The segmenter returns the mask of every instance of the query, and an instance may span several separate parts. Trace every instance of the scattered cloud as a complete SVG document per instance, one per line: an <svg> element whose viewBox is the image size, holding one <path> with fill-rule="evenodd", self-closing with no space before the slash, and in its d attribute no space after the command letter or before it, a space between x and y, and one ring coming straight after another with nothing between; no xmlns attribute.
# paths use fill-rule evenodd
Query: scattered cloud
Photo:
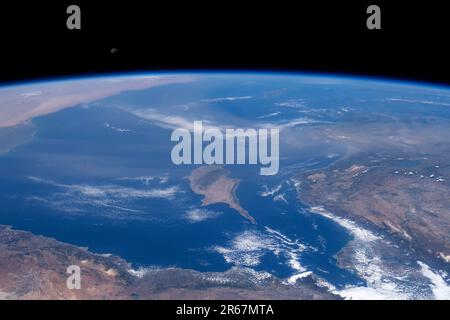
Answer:
<svg viewBox="0 0 450 320"><path fill-rule="evenodd" d="M126 110L134 115L151 122L151 123L164 129L174 130L177 129L185 129L193 133L194 129L194 121L202 121L203 130L207 130L211 129L218 130L226 135L226 129L237 129L235 125L226 124L217 120L212 120L195 118L191 118L186 116L175 115L167 115L153 108L140 109L132 108L127 108ZM243 130L252 129L279 129L280 131L298 126L322 123L329 123L323 121L315 120L305 117L295 118L286 120L286 119L273 122L264 122L260 123L256 122L249 124L251 128L242 127Z"/></svg>
<svg viewBox="0 0 450 320"><path fill-rule="evenodd" d="M36 182L46 183L65 190L69 193L82 195L94 198L102 198L106 197L115 198L159 198L174 199L179 187L175 186L164 188L144 189L140 189L110 184L111 185L99 185L77 184L62 184L36 177L28 177L32 180Z"/></svg>
<svg viewBox="0 0 450 320"><path fill-rule="evenodd" d="M299 108L305 108L306 106L306 101L303 99L291 99L291 100L280 102L275 103L276 106L283 107L298 109Z"/></svg>
<svg viewBox="0 0 450 320"><path fill-rule="evenodd" d="M163 184L168 182L169 176L168 174L164 174L164 175L152 176L148 176L128 177L122 177L117 180L124 181L138 181L142 183L147 186L153 181L159 181L160 184Z"/></svg>
<svg viewBox="0 0 450 320"><path fill-rule="evenodd" d="M367 242L372 242L376 240L380 240L381 238L370 231L366 229L360 227L354 222L350 220L338 217L334 215L320 206L311 207L310 211L325 217L335 222L340 225L347 230L353 235L356 240Z"/></svg>
<svg viewBox="0 0 450 320"><path fill-rule="evenodd" d="M273 196L276 193L282 188L282 184L278 184L280 185L274 187L270 189L269 188L267 185L263 185L263 187L264 191L260 192L260 195L263 197Z"/></svg>
<svg viewBox="0 0 450 320"><path fill-rule="evenodd" d="M166 115L161 113L157 110L152 108L145 109L129 109L128 111L139 117L152 122L153 124L165 129L171 129L169 130L180 129L186 129L192 132L194 128L194 123L195 119L189 119L184 117L178 116ZM206 120L202 120L204 130L211 128L212 129L220 129L220 127L212 125L210 121Z"/></svg>
<svg viewBox="0 0 450 320"><path fill-rule="evenodd" d="M432 271L430 267L424 263L420 261L418 261L419 266L421 267L421 271L423 275L430 280L431 284L431 288L433 292L435 299L440 300L450 300L450 285L444 280L442 276L437 273Z"/></svg>
<svg viewBox="0 0 450 320"><path fill-rule="evenodd" d="M243 233L239 234L231 241L230 245L226 247L221 246L217 246L213 249L222 255L227 262L236 266L255 266L259 265L261 257L266 253L266 249L273 247L275 244L272 239L256 231L244 231Z"/></svg>
<svg viewBox="0 0 450 320"><path fill-rule="evenodd" d="M211 103L228 101L243 100L251 99L254 97L250 96L232 96L228 97L223 97L207 99L203 99L201 100L202 102Z"/></svg>
<svg viewBox="0 0 450 320"><path fill-rule="evenodd" d="M437 106L441 106L450 107L450 102L446 102L433 100L419 100L415 99L399 98L387 98L386 100L394 102L402 102L418 104L433 105Z"/></svg>
<svg viewBox="0 0 450 320"><path fill-rule="evenodd" d="M287 260L288 265L294 270L295 274L307 271L300 263L300 254L308 249L313 249L301 243L297 240L294 241L278 231L265 226L265 232L254 230L247 230L238 234L231 240L227 246L217 246L212 249L221 254L224 258L226 262L238 267L254 267L259 265L262 257L268 253L272 253L278 257L282 257Z"/></svg>
<svg viewBox="0 0 450 320"><path fill-rule="evenodd" d="M121 128L110 125L108 122L105 122L104 125L105 127L118 132L127 133L127 132L130 133L134 132L134 130L126 129Z"/></svg>
<svg viewBox="0 0 450 320"><path fill-rule="evenodd" d="M259 116L258 119L263 119L276 116L282 113L280 112L275 112L271 113L264 115Z"/></svg>
<svg viewBox="0 0 450 320"><path fill-rule="evenodd" d="M62 184L50 180L37 177L29 177L30 180L52 186L57 188L45 197L40 196L30 196L25 200L36 202L40 202L56 210L69 213L76 213L80 214L84 213L95 214L107 217L133 219L148 219L147 209L136 205L135 201L141 199L160 199L173 200L179 192L179 186L170 186L163 188L154 187L150 188L138 188L126 187L115 184L92 185L86 184Z"/></svg>
<svg viewBox="0 0 450 320"><path fill-rule="evenodd" d="M38 90L36 91L31 91L25 92L20 94L20 96L24 98L28 98L36 96L38 96L42 95L42 91Z"/></svg>
<svg viewBox="0 0 450 320"><path fill-rule="evenodd" d="M276 201L282 201L286 203L287 205L288 201L286 199L284 194L280 193L280 194L275 195L273 199Z"/></svg>
<svg viewBox="0 0 450 320"><path fill-rule="evenodd" d="M266 197L273 196L273 200L276 201L282 201L286 203L288 203L284 193L280 192L281 188L282 188L282 184L280 182L280 184L272 188L270 188L266 185L263 185L263 189L265 189L259 193L262 197Z"/></svg>
<svg viewBox="0 0 450 320"><path fill-rule="evenodd" d="M444 297L449 294L449 287L439 275L433 272L425 265L420 265L422 270L416 267L408 252L392 244L379 235L359 226L354 222L337 216L321 207L314 207L309 210L337 223L349 232L353 237L347 252L350 266L361 279L365 280L366 285L349 285L339 290L328 283L329 290L347 299L355 299L359 300L386 299L394 300L399 299L428 299L437 296ZM390 259L396 259L395 268L391 266ZM431 280L433 290L425 284ZM403 267L398 268L399 264Z"/></svg>
<svg viewBox="0 0 450 320"><path fill-rule="evenodd" d="M200 208L195 208L187 211L185 217L189 222L194 223L201 222L206 220L215 218L222 214L221 212L218 212L206 209Z"/></svg>

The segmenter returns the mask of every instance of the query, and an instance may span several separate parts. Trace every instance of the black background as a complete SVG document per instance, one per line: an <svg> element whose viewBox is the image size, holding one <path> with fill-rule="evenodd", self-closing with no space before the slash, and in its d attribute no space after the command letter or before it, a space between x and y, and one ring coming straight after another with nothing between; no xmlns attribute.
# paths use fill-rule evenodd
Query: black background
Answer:
<svg viewBox="0 0 450 320"><path fill-rule="evenodd" d="M10 81L109 72L194 69L254 69L326 72L398 78L450 84L449 60L450 52L448 41L450 34L450 14L444 6L445 2L429 1L274 1L270 2L256 1L163 1L113 1L60 0L52 3L41 1L16 1L12 4L0 4L0 81ZM68 30L66 26L66 7L72 3L81 6L82 30ZM368 30L366 26L366 7L374 3L381 7L382 30ZM117 53L111 53L111 48L117 48Z"/></svg>
<svg viewBox="0 0 450 320"><path fill-rule="evenodd" d="M282 319L310 320L323 319L338 319L359 320L368 318L373 319L384 319L388 318L397 319L413 318L422 315L426 317L445 313L448 309L449 301L317 301L176 301L71 301L48 301L44 302L32 301L2 301L0 305L1 310L9 309L14 316L20 319L25 318L33 310L33 317L44 317L50 319L103 319L144 319L149 320L174 319L220 319L224 320L243 319L275 320ZM248 316L238 315L223 315L211 314L206 318L202 316L180 316L176 314L176 309L184 304L191 306L203 306L220 309L220 304L271 304L275 315L258 315Z"/></svg>

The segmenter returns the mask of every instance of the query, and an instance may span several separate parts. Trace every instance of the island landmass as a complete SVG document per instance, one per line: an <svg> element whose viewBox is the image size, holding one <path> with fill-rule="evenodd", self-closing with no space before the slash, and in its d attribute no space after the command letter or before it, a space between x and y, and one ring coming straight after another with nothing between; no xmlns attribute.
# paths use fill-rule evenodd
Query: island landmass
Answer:
<svg viewBox="0 0 450 320"><path fill-rule="evenodd" d="M255 225L256 222L255 218L249 214L249 212L242 207L239 202L235 192L240 183L240 179L235 179L228 177L229 172L222 167L212 165L210 166L203 166L193 170L189 177L188 177L192 191L204 197L202 201L202 206L218 203L225 203L231 208L235 210L242 216Z"/></svg>

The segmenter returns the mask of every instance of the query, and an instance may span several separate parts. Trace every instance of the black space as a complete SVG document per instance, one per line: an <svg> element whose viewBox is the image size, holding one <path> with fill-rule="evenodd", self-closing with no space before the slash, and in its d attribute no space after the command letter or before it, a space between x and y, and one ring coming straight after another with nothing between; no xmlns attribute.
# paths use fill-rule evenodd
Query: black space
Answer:
<svg viewBox="0 0 450 320"><path fill-rule="evenodd" d="M450 84L449 56L450 14L444 6L444 2L378 1L271 1L192 1L179 3L174 1L120 1L116 2L77 0L67 1L61 0L53 3L17 1L0 5L0 81L10 81L109 72L194 69L227 69L304 71L325 72L375 76ZM82 30L67 30L66 25L66 7L71 4L78 4L82 11ZM382 11L382 30L368 30L366 26L366 7L371 4L378 4Z"/></svg>

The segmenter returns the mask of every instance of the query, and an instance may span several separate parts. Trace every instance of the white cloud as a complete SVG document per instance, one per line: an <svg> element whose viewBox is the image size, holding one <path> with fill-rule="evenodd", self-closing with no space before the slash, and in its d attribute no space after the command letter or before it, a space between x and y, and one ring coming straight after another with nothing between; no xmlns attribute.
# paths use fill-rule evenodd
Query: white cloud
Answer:
<svg viewBox="0 0 450 320"><path fill-rule="evenodd" d="M397 299L427 299L433 297L431 290L424 286L427 280L426 277L431 278L436 288L435 295L445 296L448 293L443 281L439 276L422 267L422 276L419 269L411 264L411 258L408 252L404 252L393 244L370 231L361 227L354 222L334 215L326 210L322 207L312 207L310 211L332 220L340 225L348 231L354 237L349 246L346 255L350 262L351 267L361 279L365 280L366 286L356 286L350 285L342 289L331 288L331 291L347 299L388 299L392 300ZM393 258L397 259L396 265L402 268L391 268L389 260Z"/></svg>
<svg viewBox="0 0 450 320"><path fill-rule="evenodd" d="M204 99L200 101L208 103L221 102L227 101L244 100L251 99L254 97L250 96L231 96L229 97L220 97L218 98Z"/></svg>
<svg viewBox="0 0 450 320"><path fill-rule="evenodd" d="M357 240L367 242L371 242L376 240L380 240L381 238L370 231L366 229L360 227L354 222L350 220L338 217L329 212L322 207L318 206L310 208L310 211L314 213L319 214L337 223L349 231Z"/></svg>
<svg viewBox="0 0 450 320"><path fill-rule="evenodd" d="M359 287L349 287L345 289L339 290L337 293L344 298L350 300L398 300L404 298L399 294L395 294L390 290L381 290L378 288L358 286ZM390 288L393 289L395 288Z"/></svg>
<svg viewBox="0 0 450 320"><path fill-rule="evenodd" d="M270 189L266 186L268 185L263 185L264 191L260 192L260 195L263 197L271 196L278 192L282 187L282 184L279 184L279 185L273 188Z"/></svg>
<svg viewBox="0 0 450 320"><path fill-rule="evenodd" d="M265 253L267 248L275 246L272 239L267 237L256 231L246 231L237 235L231 242L229 247L224 247L218 246L213 249L222 255L227 262L236 266L256 266L260 263L260 259Z"/></svg>
<svg viewBox="0 0 450 320"><path fill-rule="evenodd" d="M78 184L70 185L64 185L60 184L56 185L65 189L69 192L95 198L102 198L106 197L117 198L158 198L173 199L178 191L178 187L174 186L165 188L160 188L150 189L146 190L119 186L115 185L101 185L97 186L89 185L82 185Z"/></svg>
<svg viewBox="0 0 450 320"><path fill-rule="evenodd" d="M218 212L210 210L205 209L195 208L196 209L191 209L187 211L185 217L189 222L194 223L201 222L206 220L215 218L222 214L221 212Z"/></svg>
<svg viewBox="0 0 450 320"><path fill-rule="evenodd" d="M295 274L288 278L287 282L290 284L294 285L299 279L305 278L313 274L311 271L305 271L303 272L302 272Z"/></svg>
<svg viewBox="0 0 450 320"><path fill-rule="evenodd" d="M297 109L306 107L306 103L304 99L290 99L292 100L287 100L289 101L275 103L276 106L291 108Z"/></svg>
<svg viewBox="0 0 450 320"><path fill-rule="evenodd" d="M165 174L164 175L154 176L148 176L128 177L123 177L118 179L118 180L125 181L138 181L148 186L149 185L151 181L159 180L159 183L162 184L167 183L169 178L169 175Z"/></svg>
<svg viewBox="0 0 450 320"><path fill-rule="evenodd" d="M130 108L123 109L139 117L149 121L153 124L162 128L171 130L180 129L185 129L191 132L194 132L194 121L202 121L202 127L203 131L211 129L220 130L227 138L226 129L237 129L236 125L232 125L221 123L217 120L199 119L164 114L153 108L142 109ZM251 124L251 129L280 129L280 131L298 126L321 123L325 123L327 122L315 120L305 117L296 118L287 120L281 120L276 122L256 123ZM255 134L251 130L245 133ZM250 128L242 127L244 131Z"/></svg>
<svg viewBox="0 0 450 320"><path fill-rule="evenodd" d="M305 117L301 117L299 118L295 118L287 120L282 120L275 122L270 122L266 123L258 124L259 127L266 128L278 128L280 131L298 126L314 124L326 123L328 122L315 120Z"/></svg>
<svg viewBox="0 0 450 320"><path fill-rule="evenodd" d="M227 262L236 266L242 266L253 267L259 265L262 256L268 253L272 253L279 258L281 256L287 259L288 264L296 274L307 271L300 263L300 254L310 248L301 243L296 240L294 241L278 231L265 226L265 233L254 230L248 230L238 234L233 238L227 246L217 246L212 249L221 254Z"/></svg>
<svg viewBox="0 0 450 320"><path fill-rule="evenodd" d="M151 109L136 109L128 110L132 113L137 116L150 121L154 124L162 128L167 129L173 130L178 129L185 129L194 132L194 121L201 121L198 119L189 119L184 117L178 116L166 115L159 112L155 109L149 108ZM208 120L201 120L203 129L204 130L212 129L225 130L225 126L215 125L212 121Z"/></svg>
<svg viewBox="0 0 450 320"><path fill-rule="evenodd" d="M282 113L280 112L275 112L271 113L264 115L258 117L258 119L262 119L276 116Z"/></svg>
<svg viewBox="0 0 450 320"><path fill-rule="evenodd" d="M111 125L107 122L105 122L104 125L105 127L118 132L125 133L131 133L135 131L129 129L125 129L117 127Z"/></svg>
<svg viewBox="0 0 450 320"><path fill-rule="evenodd" d="M145 267L140 267L137 269L130 269L129 268L128 273L138 278L142 278L153 271L161 269L159 267L153 266L147 266Z"/></svg>
<svg viewBox="0 0 450 320"><path fill-rule="evenodd" d="M415 99L399 98L387 98L386 100L394 102L402 102L420 104L430 105L441 106L450 107L450 102L446 102L431 100L419 100Z"/></svg>
<svg viewBox="0 0 450 320"><path fill-rule="evenodd" d="M288 201L286 199L284 194L279 194L275 195L273 199L276 201L282 201L286 203L288 203Z"/></svg>
<svg viewBox="0 0 450 320"><path fill-rule="evenodd" d="M147 214L145 208L137 207L135 200L142 199L161 199L174 200L179 191L179 186L171 186L163 188L145 188L139 189L112 184L102 185L74 184L63 184L54 182L54 181L37 177L28 177L33 181L50 185L57 189L44 198L33 196L27 198L28 201L38 201L59 211L76 214L86 213L99 215L112 218L139 219L148 219L152 218Z"/></svg>
<svg viewBox="0 0 450 320"><path fill-rule="evenodd" d="M440 300L450 300L450 285L443 279L441 275L432 271L429 266L419 260L418 263L421 268L422 275L430 280L431 284L431 288L435 297L435 299Z"/></svg>
<svg viewBox="0 0 450 320"><path fill-rule="evenodd" d="M42 95L42 91L38 90L36 91L32 91L26 92L19 94L22 96L20 97L27 98L35 96L39 96Z"/></svg>

